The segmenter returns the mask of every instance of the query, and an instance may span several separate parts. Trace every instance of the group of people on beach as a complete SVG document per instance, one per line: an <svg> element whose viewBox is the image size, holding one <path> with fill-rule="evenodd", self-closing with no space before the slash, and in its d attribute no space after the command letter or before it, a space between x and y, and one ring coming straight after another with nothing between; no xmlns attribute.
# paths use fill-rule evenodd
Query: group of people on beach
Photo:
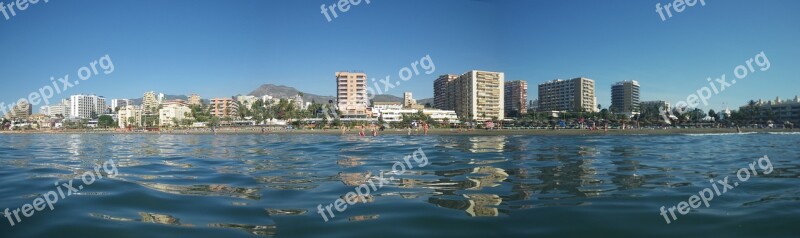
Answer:
<svg viewBox="0 0 800 238"><path fill-rule="evenodd" d="M377 137L379 135L379 131L383 131L387 128L383 125L379 126L374 124L370 124L369 126L362 124L363 125L353 127L359 129L359 137L363 137L367 136L367 128L369 127L370 132L373 137ZM427 122L422 122L419 126L415 125L409 125L407 128L407 134L412 136L412 130L414 127L418 131L421 126L423 130L424 135L428 135L429 130L430 126ZM349 130L348 126L341 126L340 129L342 135L346 135Z"/></svg>

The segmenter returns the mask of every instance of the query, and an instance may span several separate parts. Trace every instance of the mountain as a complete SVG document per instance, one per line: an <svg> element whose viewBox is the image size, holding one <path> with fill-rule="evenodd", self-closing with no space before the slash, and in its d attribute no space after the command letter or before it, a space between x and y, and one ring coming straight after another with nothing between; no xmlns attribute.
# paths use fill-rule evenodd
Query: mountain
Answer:
<svg viewBox="0 0 800 238"><path fill-rule="evenodd" d="M270 84L264 84L248 94L252 96L261 97L265 95L268 95L279 98L294 98L300 91L295 88L287 86ZM304 93L303 99L307 102L327 103L330 99L335 101L335 96L324 96L308 93ZM397 96L383 94L385 95L377 95L373 98L373 102L395 102L402 103L404 98ZM188 96L184 95L165 95L165 100L173 100L175 99L188 100ZM429 103L433 104L433 99L431 98L417 100L419 104L423 105ZM134 105L142 105L142 98L131 99ZM205 99L203 103L208 105L209 100Z"/></svg>
<svg viewBox="0 0 800 238"><path fill-rule="evenodd" d="M300 92L300 91L295 88L287 86L270 84L264 84L255 90L248 94L248 95L260 97L266 95L268 95L279 98L292 98ZM309 93L304 93L303 99L307 102L311 102L312 100L318 103L325 103L331 100L337 99L333 96L322 96ZM403 98L398 96L390 95L376 95L373 99L374 102L402 102Z"/></svg>
<svg viewBox="0 0 800 238"><path fill-rule="evenodd" d="M281 85L268 84L264 84L255 90L249 93L248 95L259 97L267 95L278 98L294 98L300 91L292 87L285 86ZM322 96L309 93L303 93L303 101L310 102L325 103L331 100L335 100L335 97L331 96Z"/></svg>
<svg viewBox="0 0 800 238"><path fill-rule="evenodd" d="M434 102L434 99L432 98L424 98L426 99L421 99L417 100L417 104L424 105L429 103L429 104L433 106Z"/></svg>
<svg viewBox="0 0 800 238"><path fill-rule="evenodd" d="M397 102L402 103L404 98L396 96L392 95L377 95L373 98L373 102Z"/></svg>

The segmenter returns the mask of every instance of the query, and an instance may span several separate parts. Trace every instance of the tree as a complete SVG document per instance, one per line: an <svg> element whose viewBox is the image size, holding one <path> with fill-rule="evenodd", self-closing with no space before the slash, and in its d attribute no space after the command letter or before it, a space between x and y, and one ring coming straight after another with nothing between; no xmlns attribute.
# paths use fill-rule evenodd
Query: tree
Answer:
<svg viewBox="0 0 800 238"><path fill-rule="evenodd" d="M135 117L129 117L128 116L127 123L125 126L126 128L134 124L135 124L136 120L135 121Z"/></svg>
<svg viewBox="0 0 800 238"><path fill-rule="evenodd" d="M708 113L708 116L715 119L713 120L716 122L718 122L720 118L719 114L718 114L712 109L710 109Z"/></svg>
<svg viewBox="0 0 800 238"><path fill-rule="evenodd" d="M114 127L114 122L113 117L112 117L108 115L102 115L104 116L100 116L98 120L98 126L104 128Z"/></svg>
<svg viewBox="0 0 800 238"><path fill-rule="evenodd" d="M220 118L218 117L211 117L208 124L209 127L213 127L219 124L220 122Z"/></svg>

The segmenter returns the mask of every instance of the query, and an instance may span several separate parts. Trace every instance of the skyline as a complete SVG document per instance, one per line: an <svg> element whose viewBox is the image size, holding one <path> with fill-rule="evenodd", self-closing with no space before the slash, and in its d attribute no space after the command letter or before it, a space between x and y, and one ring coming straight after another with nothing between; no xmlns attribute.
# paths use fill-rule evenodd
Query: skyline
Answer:
<svg viewBox="0 0 800 238"><path fill-rule="evenodd" d="M792 23L800 20L786 5L800 5L792 1L753 2L737 1L707 2L662 21L654 6L662 1L644 1L628 3L596 3L588 0L581 4L506 0L502 1L413 1L399 2L377 1L353 7L330 22L319 11L322 4L330 5L333 1L242 1L226 5L216 5L209 1L177 1L161 3L156 7L127 1L70 3L53 1L35 5L8 20L0 20L0 45L8 46L0 60L0 70L6 83L0 92L0 100L9 103L50 83L49 77L75 73L77 69L106 54L112 57L116 66L115 73L90 80L51 100L55 102L72 94L92 93L109 98L139 98L144 92L152 90L172 95L200 94L204 98L225 97L248 93L263 84L287 85L307 93L329 96L335 95L334 71L363 70L371 78L396 77L397 71L423 55L430 55L437 64L434 74L417 76L387 94L398 96L409 90L419 99L432 98L433 82L441 74L461 74L473 69L506 73L506 81L523 80L529 82L528 99L537 99L535 86L550 80L587 77L596 81L598 103L609 108L611 85L617 81L634 80L641 82L642 101L665 100L676 103L707 84L706 77L733 76L733 69L763 50L775 65L768 71L754 73L741 83L714 97L706 109L737 108L750 100L795 97L798 93L785 85L793 85L790 76L797 74L788 66L799 62L790 57L800 52L795 42L800 38ZM746 19L729 19L728 15L748 15ZM81 9L106 9L102 11L85 11Z"/></svg>

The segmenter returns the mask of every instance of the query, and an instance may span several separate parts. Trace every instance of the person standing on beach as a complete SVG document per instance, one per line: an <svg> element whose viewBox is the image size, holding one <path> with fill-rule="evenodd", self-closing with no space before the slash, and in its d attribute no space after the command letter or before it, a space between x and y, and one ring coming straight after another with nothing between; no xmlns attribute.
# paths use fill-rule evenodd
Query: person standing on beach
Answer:
<svg viewBox="0 0 800 238"><path fill-rule="evenodd" d="M423 125L424 135L426 136L428 135L429 125L427 122L423 122L422 127Z"/></svg>
<svg viewBox="0 0 800 238"><path fill-rule="evenodd" d="M372 136L375 137L378 135L376 127L377 126L373 124L372 126L371 124Z"/></svg>
<svg viewBox="0 0 800 238"><path fill-rule="evenodd" d="M411 126L410 124L407 128L407 135L409 135L410 137L411 133Z"/></svg>
<svg viewBox="0 0 800 238"><path fill-rule="evenodd" d="M345 135L346 133L346 126L342 125L340 126L341 134L341 135Z"/></svg>
<svg viewBox="0 0 800 238"><path fill-rule="evenodd" d="M361 126L359 135L362 137L366 136L365 135L365 125L362 124Z"/></svg>

